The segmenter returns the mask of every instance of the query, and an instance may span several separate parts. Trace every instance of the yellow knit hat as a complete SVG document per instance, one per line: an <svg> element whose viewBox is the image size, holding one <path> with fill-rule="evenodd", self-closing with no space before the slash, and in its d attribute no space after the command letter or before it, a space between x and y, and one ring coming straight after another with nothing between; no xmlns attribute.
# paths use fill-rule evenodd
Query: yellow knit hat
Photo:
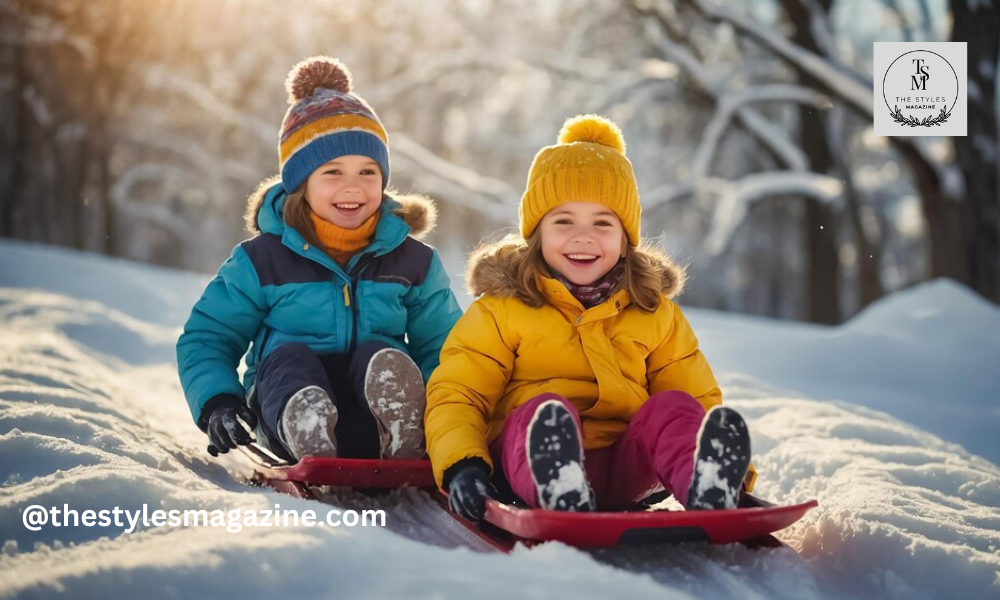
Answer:
<svg viewBox="0 0 1000 600"><path fill-rule="evenodd" d="M631 245L639 245L641 210L636 182L631 163L625 156L625 144L620 128L610 120L597 115L581 115L567 120L560 131L557 144L543 148L535 156L528 177L527 186L519 207L520 234L526 239L532 234L545 214L561 204L571 202L596 202L608 207L619 217Z"/></svg>

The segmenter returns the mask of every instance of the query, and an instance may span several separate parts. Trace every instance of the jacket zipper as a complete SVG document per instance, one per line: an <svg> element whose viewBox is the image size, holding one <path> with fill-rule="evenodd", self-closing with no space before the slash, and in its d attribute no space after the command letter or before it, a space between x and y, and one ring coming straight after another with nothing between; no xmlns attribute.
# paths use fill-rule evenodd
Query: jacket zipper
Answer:
<svg viewBox="0 0 1000 600"><path fill-rule="evenodd" d="M348 349L348 354L352 355L356 349L357 339L357 333L358 309L356 291L358 279L366 267L371 263L375 256L374 254L364 254L357 262L349 275L350 281L349 287L345 285L345 303L347 307L351 308L352 321Z"/></svg>

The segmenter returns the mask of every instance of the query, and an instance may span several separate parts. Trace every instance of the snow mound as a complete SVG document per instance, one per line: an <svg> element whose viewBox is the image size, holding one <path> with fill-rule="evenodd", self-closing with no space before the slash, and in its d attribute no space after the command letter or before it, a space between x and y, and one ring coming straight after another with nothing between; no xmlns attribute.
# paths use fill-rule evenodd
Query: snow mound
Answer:
<svg viewBox="0 0 1000 600"><path fill-rule="evenodd" d="M692 310L691 322L702 343L702 348L725 388L746 381L769 394L793 394L815 399L851 402L886 412L901 420L963 445L967 449L1000 465L1000 410L997 402L1000 397L1000 309L976 297L971 291L949 280L939 280L914 287L875 303L854 319L839 327L808 325Z"/></svg>
<svg viewBox="0 0 1000 600"><path fill-rule="evenodd" d="M942 335L949 341L968 343L975 340L984 340L989 337L995 340L996 332L1000 331L1000 310L967 288L950 279L938 279L914 286L873 303L847 323L846 329L888 334L918 331L925 339L938 341Z"/></svg>

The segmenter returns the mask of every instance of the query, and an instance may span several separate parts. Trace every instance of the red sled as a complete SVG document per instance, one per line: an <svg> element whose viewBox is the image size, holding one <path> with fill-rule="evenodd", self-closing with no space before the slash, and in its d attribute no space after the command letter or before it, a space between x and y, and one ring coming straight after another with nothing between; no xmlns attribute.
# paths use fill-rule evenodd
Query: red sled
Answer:
<svg viewBox="0 0 1000 600"><path fill-rule="evenodd" d="M487 505L486 521L522 539L545 541L558 541L581 548L594 548L629 544L652 543L707 542L713 544L743 543L752 547L765 547L781 545L775 538L768 539L771 533L788 527L803 517L807 511L819 505L816 500L794 505L779 506L768 503L744 493L740 509L701 511L646 510L642 511L580 513L518 508L489 499Z"/></svg>
<svg viewBox="0 0 1000 600"><path fill-rule="evenodd" d="M707 511L664 511L645 510L614 512L577 513L522 508L490 498L487 502L487 510L484 522L476 525L448 511L462 525L497 549L508 552L519 542L529 546L548 541L558 541L581 548L609 547L624 544L653 543L706 542L713 544L741 543L749 547L779 547L784 545L770 534L792 525L819 503L815 500L793 505L778 506L744 493L738 509ZM302 498L315 499L308 486L327 486L369 489L392 489L404 487L427 488L442 507L448 510L447 497L436 488L430 463L426 460L384 460L305 457L296 464L288 464L272 457L255 446L241 446L256 462L252 484L272 487L278 491Z"/></svg>

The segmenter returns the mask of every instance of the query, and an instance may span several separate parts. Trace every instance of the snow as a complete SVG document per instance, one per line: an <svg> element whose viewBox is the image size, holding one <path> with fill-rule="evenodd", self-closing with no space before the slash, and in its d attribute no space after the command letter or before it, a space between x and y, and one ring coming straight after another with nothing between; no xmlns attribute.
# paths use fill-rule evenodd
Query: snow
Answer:
<svg viewBox="0 0 1000 600"><path fill-rule="evenodd" d="M745 415L751 430L760 496L783 504L817 498L821 505L779 536L794 549L752 551L738 545L617 548L586 552L558 544L516 549L511 555L492 554L447 516L422 491L404 490L377 497L332 490L325 498L340 509L385 509L387 527L244 527L238 534L211 527L94 527L24 528L20 515L29 505L68 506L75 510L220 510L328 510L327 506L245 486L248 464L236 453L213 459L205 453L206 437L192 424L176 377L173 346L181 325L208 277L5 240L0 252L0 597L333 597L646 597L889 598L1000 597L1000 369L1000 310L952 282L934 281L881 300L844 326L834 328L787 323L693 309L685 310L721 383L727 403Z"/></svg>
<svg viewBox="0 0 1000 600"><path fill-rule="evenodd" d="M580 463L575 461L571 461L559 467L556 477L543 486L538 487L539 497L550 498L555 503L541 506L554 506L564 495L575 493L579 498L577 506L591 505L591 490L587 482L585 471ZM557 443L555 449L559 449ZM568 504L567 500L562 500Z"/></svg>

